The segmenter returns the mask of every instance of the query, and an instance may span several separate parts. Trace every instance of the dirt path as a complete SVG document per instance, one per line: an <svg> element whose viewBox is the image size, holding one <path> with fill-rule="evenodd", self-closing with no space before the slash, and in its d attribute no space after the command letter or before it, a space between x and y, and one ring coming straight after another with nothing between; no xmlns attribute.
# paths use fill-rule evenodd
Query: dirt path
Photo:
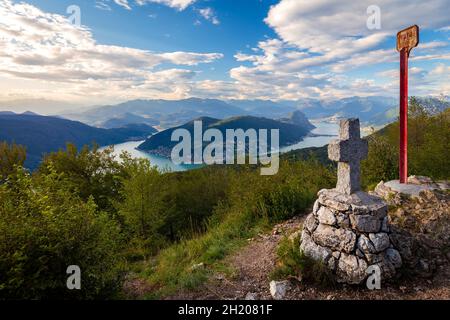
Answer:
<svg viewBox="0 0 450 320"><path fill-rule="evenodd" d="M229 257L225 261L234 271L230 277L223 274L216 274L204 285L197 290L188 292L182 292L169 298L173 299L204 300L213 299L242 299L251 298L263 300L272 298L269 291L269 275L275 267L276 259L276 248L283 236L288 235L300 229L305 216L298 216L279 225L275 226L271 234L261 235L254 239L250 239L249 244L237 253ZM445 266L441 267L432 279L401 280L394 284L384 284L381 290L371 291L363 287L358 287L343 285L333 288L326 289L295 282L285 299L325 299L329 300L342 299L450 299L450 272L449 263Z"/></svg>

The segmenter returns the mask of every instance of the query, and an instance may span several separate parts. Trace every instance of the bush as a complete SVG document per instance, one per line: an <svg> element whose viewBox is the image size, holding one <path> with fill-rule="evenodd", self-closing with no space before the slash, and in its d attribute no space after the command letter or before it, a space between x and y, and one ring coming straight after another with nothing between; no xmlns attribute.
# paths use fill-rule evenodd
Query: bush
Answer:
<svg viewBox="0 0 450 320"><path fill-rule="evenodd" d="M38 169L38 173L45 175L49 173L48 168L50 167L58 173L63 173L67 181L70 182L72 190L86 202L91 196L100 210L109 213L111 217L115 217L116 213L114 202L121 201L120 194L122 180L127 174L123 165L115 160L112 147L100 151L95 144L92 148L85 146L79 150L75 145L68 143L65 150L61 150L47 155Z"/></svg>
<svg viewBox="0 0 450 320"><path fill-rule="evenodd" d="M20 167L0 188L0 299L42 299L55 298L59 299L104 298L111 297L116 291L120 283L120 242L118 226L105 213L99 212L92 198L85 202L79 197L71 192L71 185L65 177L49 167L48 173L35 180ZM81 269L81 290L68 290L66 286L67 277L66 270L69 265L78 265Z"/></svg>
<svg viewBox="0 0 450 320"><path fill-rule="evenodd" d="M24 146L13 144L10 145L6 142L0 142L0 183L2 183L9 175L15 171L15 166L23 166L26 159L26 151Z"/></svg>
<svg viewBox="0 0 450 320"><path fill-rule="evenodd" d="M450 159L447 154L450 147L450 109L437 113L423 107L416 98L412 97L409 102L408 127L408 171L410 175L421 175L428 176L437 180L450 178ZM368 158L362 162L362 171L363 185L367 187L372 187L381 180L387 181L389 180L398 179L398 163L399 155L398 151L399 141L399 121L391 124L369 137L369 151Z"/></svg>

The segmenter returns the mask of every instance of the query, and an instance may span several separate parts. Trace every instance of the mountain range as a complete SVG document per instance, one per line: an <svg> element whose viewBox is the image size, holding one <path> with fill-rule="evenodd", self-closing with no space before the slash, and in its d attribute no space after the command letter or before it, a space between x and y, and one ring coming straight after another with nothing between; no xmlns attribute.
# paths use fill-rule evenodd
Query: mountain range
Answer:
<svg viewBox="0 0 450 320"><path fill-rule="evenodd" d="M36 168L41 160L44 154L58 150L65 147L66 143L70 142L80 147L94 143L103 146L119 143L132 140L142 140L157 131L155 129L144 124L129 125L121 128L109 129L98 128L89 126L80 122L68 120L56 117L42 116L30 112L26 112L22 114L16 114L12 112L0 112L0 141L5 141L26 146L27 152L27 158L25 166L30 169Z"/></svg>
<svg viewBox="0 0 450 320"><path fill-rule="evenodd" d="M272 119L278 119L286 117L294 111L300 110L310 119L333 119L349 117L359 117L363 125L383 125L395 121L398 114L398 103L396 98L376 96L369 97L352 97L328 101L313 99L306 99L295 101L245 100L225 100L192 98L180 100L134 100L114 105L102 106L85 109L81 112L73 112L65 114L64 117L86 123L93 126L108 128L112 128L134 123L142 123L162 129L166 129L180 125L200 117L209 117L217 119L223 119L236 116L247 116L262 117ZM448 104L448 96L445 101L434 98L419 98L427 105Z"/></svg>

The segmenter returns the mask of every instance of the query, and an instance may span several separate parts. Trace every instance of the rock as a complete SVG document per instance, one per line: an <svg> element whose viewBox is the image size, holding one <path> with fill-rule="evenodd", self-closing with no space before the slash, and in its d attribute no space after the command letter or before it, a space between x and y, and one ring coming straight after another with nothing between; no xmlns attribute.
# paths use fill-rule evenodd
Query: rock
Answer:
<svg viewBox="0 0 450 320"><path fill-rule="evenodd" d="M334 214L331 210L324 206L322 206L319 210L317 214L319 223L330 225L335 225L336 221L337 222L336 218Z"/></svg>
<svg viewBox="0 0 450 320"><path fill-rule="evenodd" d="M381 225L381 231L384 232L389 233L390 231L389 223L389 219L387 215L386 217L384 217L382 222Z"/></svg>
<svg viewBox="0 0 450 320"><path fill-rule="evenodd" d="M335 259L332 255L327 262L326 265L329 270L334 271L335 271L337 262L338 262L337 259Z"/></svg>
<svg viewBox="0 0 450 320"><path fill-rule="evenodd" d="M335 189L323 189L318 192L319 197L318 199L320 204L328 207L335 210L340 211L346 211L350 210L350 206L352 199L352 197L336 191Z"/></svg>
<svg viewBox="0 0 450 320"><path fill-rule="evenodd" d="M430 265L428 260L424 259L420 259L418 265L418 270L423 274L429 274L431 270Z"/></svg>
<svg viewBox="0 0 450 320"><path fill-rule="evenodd" d="M305 221L304 227L311 233L317 228L318 224L318 222L315 217L314 214L309 214L311 215L308 215Z"/></svg>
<svg viewBox="0 0 450 320"><path fill-rule="evenodd" d="M284 281L271 281L270 284L270 293L272 297L276 300L280 300L284 298L285 297L287 292L290 288L290 282L286 280Z"/></svg>
<svg viewBox="0 0 450 320"><path fill-rule="evenodd" d="M314 203L313 208L313 214L316 215L320 207L319 199L318 201L317 199Z"/></svg>
<svg viewBox="0 0 450 320"><path fill-rule="evenodd" d="M362 282L366 277L367 264L364 260L357 257L353 255L342 253L338 263L336 273L338 282L343 282L351 284L358 284Z"/></svg>
<svg viewBox="0 0 450 320"><path fill-rule="evenodd" d="M376 253L375 247L368 237L363 234L359 236L357 243L357 248L365 254L369 254Z"/></svg>
<svg viewBox="0 0 450 320"><path fill-rule="evenodd" d="M357 215L351 214L350 217L350 221L353 228L360 232L369 233L375 233L380 231L381 226L381 222L379 218L375 216L371 215Z"/></svg>
<svg viewBox="0 0 450 320"><path fill-rule="evenodd" d="M382 218L387 215L388 208L386 203L379 198L375 200L371 200L372 202L368 204L356 205L352 205L352 213L355 215L370 215L378 218Z"/></svg>
<svg viewBox="0 0 450 320"><path fill-rule="evenodd" d="M248 292L245 297L245 300L258 300L258 295L256 293Z"/></svg>
<svg viewBox="0 0 450 320"><path fill-rule="evenodd" d="M410 267L414 267L417 262L417 257L413 254L414 250L414 242L412 236L405 232L399 233L401 232L395 232L390 234L390 239L394 246L399 252L403 261Z"/></svg>
<svg viewBox="0 0 450 320"><path fill-rule="evenodd" d="M302 235L302 239L300 247L300 250L307 256L313 258L311 259L327 262L331 256L333 251L329 250L331 249L325 248L315 243L307 233L303 232Z"/></svg>
<svg viewBox="0 0 450 320"><path fill-rule="evenodd" d="M428 177L424 176L419 176L413 175L408 177L408 183L410 184L414 184L418 185L423 184L432 184L434 183L432 179Z"/></svg>
<svg viewBox="0 0 450 320"><path fill-rule="evenodd" d="M382 252L390 246L390 241L389 237L387 233L379 232L381 233L370 233L369 236L370 241L372 242L376 253Z"/></svg>
<svg viewBox="0 0 450 320"><path fill-rule="evenodd" d="M319 224L319 225L315 231L312 235L312 239L318 244L324 247L332 248L330 249L334 250L343 251L349 253L354 249L356 241L356 235L350 230L334 228L334 227L323 224Z"/></svg>
<svg viewBox="0 0 450 320"><path fill-rule="evenodd" d="M365 254L365 257L368 263L370 264L374 264L378 263L383 262L384 258L384 254L382 253L378 254Z"/></svg>
<svg viewBox="0 0 450 320"><path fill-rule="evenodd" d="M340 212L336 214L336 221L337 225L343 228L349 228L350 226L350 222L348 214Z"/></svg>
<svg viewBox="0 0 450 320"><path fill-rule="evenodd" d="M420 197L420 193L425 190L431 190L440 189L439 185L433 183L431 184L402 184L397 180L393 180L383 184L383 186L375 189L375 192L384 198L387 199L393 195L391 194L402 194L405 196L415 198Z"/></svg>
<svg viewBox="0 0 450 320"><path fill-rule="evenodd" d="M363 252L358 248L355 252L356 252L356 256L358 256L360 258L364 258L365 256Z"/></svg>
<svg viewBox="0 0 450 320"><path fill-rule="evenodd" d="M337 261L340 257L341 253L338 251L334 251L332 254L332 255Z"/></svg>
<svg viewBox="0 0 450 320"><path fill-rule="evenodd" d="M392 278L395 274L396 270L393 265L392 263L385 259L383 259L379 262L375 264L380 267L382 279L387 279Z"/></svg>
<svg viewBox="0 0 450 320"><path fill-rule="evenodd" d="M388 248L385 253L385 256L388 261L397 269L401 267L402 263L402 260L400 254L397 250L392 248Z"/></svg>

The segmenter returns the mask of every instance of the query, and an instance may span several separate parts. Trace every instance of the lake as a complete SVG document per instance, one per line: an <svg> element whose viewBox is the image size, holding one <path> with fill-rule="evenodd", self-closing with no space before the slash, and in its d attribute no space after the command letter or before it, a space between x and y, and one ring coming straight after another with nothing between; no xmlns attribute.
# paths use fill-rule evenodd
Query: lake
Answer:
<svg viewBox="0 0 450 320"><path fill-rule="evenodd" d="M294 150L310 147L320 147L328 144L330 140L335 139L338 134L339 125L335 123L325 122L320 122L310 121L317 127L311 131L311 133L319 136L311 136L305 137L303 141L289 146L283 147L279 150L283 153ZM191 165L176 165L169 159L159 156L146 153L135 149L144 141L132 141L114 145L114 154L117 158L124 151L128 152L134 158L145 158L150 160L151 164L163 170L178 171L185 171L199 166Z"/></svg>

